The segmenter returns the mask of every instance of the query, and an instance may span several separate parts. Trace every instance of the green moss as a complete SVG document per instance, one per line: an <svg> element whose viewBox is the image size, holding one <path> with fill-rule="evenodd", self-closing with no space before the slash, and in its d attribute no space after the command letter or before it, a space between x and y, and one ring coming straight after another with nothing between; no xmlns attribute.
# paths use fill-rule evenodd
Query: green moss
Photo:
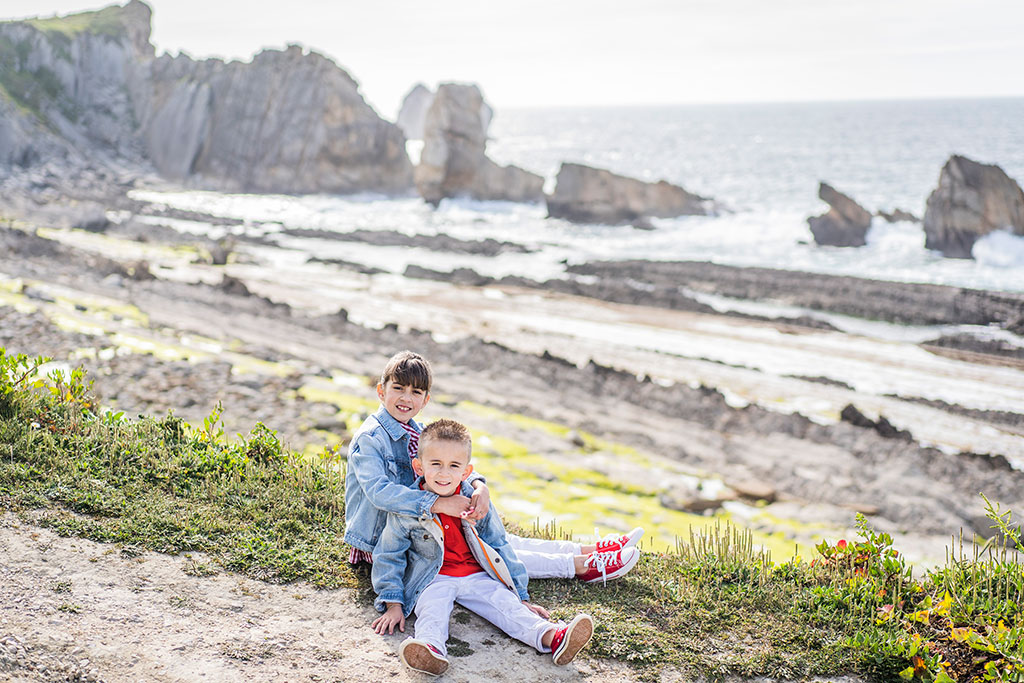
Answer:
<svg viewBox="0 0 1024 683"><path fill-rule="evenodd" d="M338 407L341 413L351 416L375 412L379 402L346 391L333 382L317 378L313 381L299 388L297 392L300 397L311 402L327 403Z"/></svg>
<svg viewBox="0 0 1024 683"><path fill-rule="evenodd" d="M687 535L690 529L705 529L732 517L726 512L710 517L671 510L661 505L656 494L625 486L600 473L577 466L567 468L555 457L531 453L526 445L509 439L471 430L474 441L474 465L477 471L485 475L497 505L509 520L525 526L555 522L566 532L583 541L593 541L595 527L602 533L642 526L646 529L643 547L661 552L675 549L680 537ZM779 534L756 533L755 541L778 557L791 557L796 551L796 545Z"/></svg>
<svg viewBox="0 0 1024 683"><path fill-rule="evenodd" d="M504 412L492 407L468 401L459 401L457 408L483 416L503 420L522 428L530 430L540 430L559 437L566 437L572 430L566 426L551 422L518 414Z"/></svg>

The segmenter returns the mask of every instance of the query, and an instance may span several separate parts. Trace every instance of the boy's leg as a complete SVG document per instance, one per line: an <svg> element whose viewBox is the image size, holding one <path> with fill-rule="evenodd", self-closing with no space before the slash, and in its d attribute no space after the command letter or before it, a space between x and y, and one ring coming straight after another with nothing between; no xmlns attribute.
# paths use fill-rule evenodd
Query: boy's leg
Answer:
<svg viewBox="0 0 1024 683"><path fill-rule="evenodd" d="M581 554L581 544L565 540L548 540L522 537L512 534L506 534L509 544L517 553L521 550L551 554L567 554L575 556Z"/></svg>
<svg viewBox="0 0 1024 683"><path fill-rule="evenodd" d="M519 537L512 534L507 534L508 542L526 568L528 577L532 579L553 578L571 578L577 575L574 557L580 554L580 545L567 541L552 541Z"/></svg>
<svg viewBox="0 0 1024 683"><path fill-rule="evenodd" d="M576 576L576 566L574 556L569 554L555 554L516 549L516 555L526 568L527 574L530 579L562 578L572 578Z"/></svg>
<svg viewBox="0 0 1024 683"><path fill-rule="evenodd" d="M446 657L446 643L448 639L450 616L459 588L458 578L439 575L421 593L414 608L416 619L414 632L416 640L422 640L433 646Z"/></svg>
<svg viewBox="0 0 1024 683"><path fill-rule="evenodd" d="M550 648L545 647L542 642L545 632L555 629L556 625L540 617L528 609L515 594L501 583L482 572L462 578L456 602L490 622L510 636L535 648L540 652L549 652Z"/></svg>

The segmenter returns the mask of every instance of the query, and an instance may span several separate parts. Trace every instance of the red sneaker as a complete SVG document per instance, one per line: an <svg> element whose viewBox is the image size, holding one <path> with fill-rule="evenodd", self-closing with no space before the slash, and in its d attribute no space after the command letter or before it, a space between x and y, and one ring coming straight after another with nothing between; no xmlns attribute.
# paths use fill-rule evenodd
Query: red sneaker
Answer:
<svg viewBox="0 0 1024 683"><path fill-rule="evenodd" d="M416 671L436 676L443 674L449 668L449 662L437 648L424 641L408 637L399 647L399 657L407 666Z"/></svg>
<svg viewBox="0 0 1024 683"><path fill-rule="evenodd" d="M594 552L589 554L584 561L584 565L590 568L583 574L576 577L587 583L593 583L601 580L604 584L609 580L620 578L630 571L637 562L640 556L640 551L635 546L618 551L602 552Z"/></svg>
<svg viewBox="0 0 1024 683"><path fill-rule="evenodd" d="M570 663L589 641L593 634L593 620L588 614L579 614L569 624L556 630L551 642L552 658L555 665L561 666Z"/></svg>
<svg viewBox="0 0 1024 683"><path fill-rule="evenodd" d="M609 552L621 550L627 548L634 547L644 535L644 528L637 527L626 534L619 536L612 535L596 542L596 552Z"/></svg>

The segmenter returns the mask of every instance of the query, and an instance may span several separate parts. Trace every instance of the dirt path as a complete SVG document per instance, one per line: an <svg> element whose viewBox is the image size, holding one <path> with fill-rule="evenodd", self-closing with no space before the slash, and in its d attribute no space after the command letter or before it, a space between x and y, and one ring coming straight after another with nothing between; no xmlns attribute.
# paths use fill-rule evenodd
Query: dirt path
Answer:
<svg viewBox="0 0 1024 683"><path fill-rule="evenodd" d="M210 682L293 681L418 681L426 679L403 668L395 652L404 635L378 636L368 626L374 615L372 608L359 603L353 590L318 590L304 584L270 585L227 572L197 577L185 572L203 561L201 557L168 556L72 538L63 538L7 513L0 523L0 681ZM621 664L584 659L562 668L459 608L452 619L452 670L442 681L634 681L631 671Z"/></svg>

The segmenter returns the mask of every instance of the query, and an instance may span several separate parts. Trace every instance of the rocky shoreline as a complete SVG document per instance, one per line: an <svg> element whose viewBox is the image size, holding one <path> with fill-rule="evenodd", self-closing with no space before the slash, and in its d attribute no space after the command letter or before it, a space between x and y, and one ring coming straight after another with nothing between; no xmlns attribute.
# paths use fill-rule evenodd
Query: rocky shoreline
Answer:
<svg viewBox="0 0 1024 683"><path fill-rule="evenodd" d="M128 414L174 412L191 421L200 421L218 400L223 401L230 430L242 430L261 419L298 447L324 439L320 431L345 431L328 405L283 399L311 376L329 376L332 366L327 357L295 357L283 341L306 335L359 350L360 371L369 375L385 349L414 347L437 361L443 376L472 377L471 383L486 384L507 376L521 387L505 400L505 409L546 420L557 414L560 422L660 452L703 470L718 472L737 480L756 479L768 483L785 499L853 506L876 511L881 520L922 533L939 533L962 524L974 524L977 490L1012 502L1024 488L1024 472L1009 470L1004 458L966 458L927 447L905 438L887 438L871 425L820 425L797 413L784 415L751 405L737 409L715 388L666 385L593 362L581 367L550 354L530 355L471 337L452 342L437 342L429 333L389 326L377 330L353 323L343 315L313 317L250 293L244 284L205 285L128 278L41 238L4 230L8 256L0 260L0 272L19 277L49 279L130 302L146 311L168 310L169 301L194 312L195 317L179 320L176 334L230 335L231 328L257 323L261 329L245 346L246 352L271 363L291 359L300 363L295 373L278 379L235 376L230 363L165 361L143 354L82 361L97 379L102 398ZM733 283L732 293L809 291L808 299L840 309L869 302L849 279L758 269L733 269L707 264L624 264L583 265L572 269L607 281L634 276L678 290L681 272L691 275L690 287ZM904 319L962 321L965 296L989 306L966 319L1014 319L1016 297L937 287L864 282L859 285L901 300L921 302L901 313ZM96 337L61 330L39 313L25 314L5 306L0 342L10 350L66 358L73 350L97 346ZM622 414L642 407L644 412L690 425L716 445L693 449L655 435L659 430L595 421L596 414ZM780 469L782 453L762 445L779 439L822 451L795 474L790 465ZM1020 425L1020 415L965 411L954 405L939 405L940 409L1010 426ZM816 476L831 476L838 470L851 472L843 486L823 490ZM564 409L583 395L594 397L586 414ZM582 286L575 294L599 297L597 285ZM209 328L204 310L224 320L223 326ZM51 270L55 249L65 263L57 274ZM824 284L848 296L823 297ZM927 472L926 478L904 477L906 472ZM752 439L763 444L744 455ZM887 313L887 300L871 311ZM840 461L818 460L827 451ZM660 299L650 298L643 305L660 305ZM26 285L21 291L28 297L34 290ZM718 316L701 306L701 314ZM549 395L539 406L535 397Z"/></svg>

